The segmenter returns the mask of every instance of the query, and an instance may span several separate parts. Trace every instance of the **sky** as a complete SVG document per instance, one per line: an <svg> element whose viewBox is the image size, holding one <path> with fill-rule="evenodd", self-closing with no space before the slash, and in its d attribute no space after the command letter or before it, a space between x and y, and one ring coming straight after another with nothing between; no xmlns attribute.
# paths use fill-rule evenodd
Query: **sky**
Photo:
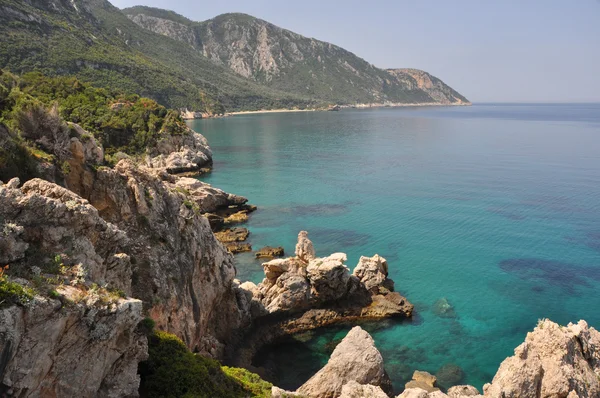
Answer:
<svg viewBox="0 0 600 398"><path fill-rule="evenodd" d="M291 2L287 0L244 0L210 1L188 0L109 0L116 6L122 8L135 5L144 5L173 10L193 20L202 21L227 12L243 12L263 19L294 32L341 46L380 68L412 67L424 70L440 78L474 102L600 102L600 0L345 0L307 0Z"/></svg>

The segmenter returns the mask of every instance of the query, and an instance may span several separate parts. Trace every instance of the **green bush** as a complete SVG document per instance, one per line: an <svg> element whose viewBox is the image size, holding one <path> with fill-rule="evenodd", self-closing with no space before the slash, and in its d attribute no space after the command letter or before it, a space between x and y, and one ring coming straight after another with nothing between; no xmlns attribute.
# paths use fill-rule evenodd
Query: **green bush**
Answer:
<svg viewBox="0 0 600 398"><path fill-rule="evenodd" d="M9 281L7 275L6 277L5 272L8 267L8 265L0 269L0 308L16 304L19 305L26 305L34 297L35 293L33 289L26 287L14 282Z"/></svg>
<svg viewBox="0 0 600 398"><path fill-rule="evenodd" d="M139 371L141 378L140 393L142 397L155 398L161 397L216 398L223 398L270 397L271 384L262 380L256 375L242 369L222 367L218 362L190 352L182 341L175 336L166 332L156 331L148 337L149 347L149 359L139 364Z"/></svg>

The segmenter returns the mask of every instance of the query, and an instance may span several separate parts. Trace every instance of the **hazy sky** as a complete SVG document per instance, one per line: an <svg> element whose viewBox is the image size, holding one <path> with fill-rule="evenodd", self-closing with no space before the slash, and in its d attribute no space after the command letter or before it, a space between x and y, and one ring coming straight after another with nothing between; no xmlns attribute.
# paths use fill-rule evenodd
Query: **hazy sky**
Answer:
<svg viewBox="0 0 600 398"><path fill-rule="evenodd" d="M474 102L506 101L523 102L553 102L600 101L600 0L368 0L306 0L295 2L284 0L238 0L216 1L181 0L110 0L120 8L141 4L173 10L191 19L201 21L226 12L244 12L304 35L339 45L381 68L412 67L425 70L442 79Z"/></svg>

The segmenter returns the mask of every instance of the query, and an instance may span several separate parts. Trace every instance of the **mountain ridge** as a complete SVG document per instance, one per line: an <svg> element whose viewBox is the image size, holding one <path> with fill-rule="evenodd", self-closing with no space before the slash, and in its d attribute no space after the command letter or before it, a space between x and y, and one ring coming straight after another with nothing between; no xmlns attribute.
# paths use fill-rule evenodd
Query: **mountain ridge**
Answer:
<svg viewBox="0 0 600 398"><path fill-rule="evenodd" d="M296 106L315 106L314 101L264 87L232 73L229 69L216 65L184 44L141 28L126 17L121 11L106 0L56 0L51 3L41 0L33 0L26 2L14 0L0 0L0 33L4 38L0 43L0 67L18 73L37 71L50 75L74 75L83 80L98 86L122 90L150 97L171 108L189 107L195 110L211 113L222 113L226 110L238 110Z"/></svg>
<svg viewBox="0 0 600 398"><path fill-rule="evenodd" d="M298 95L312 97L341 104L364 103L415 103L470 104L467 99L437 78L424 71L400 68L389 70L378 68L351 52L333 44L304 36L250 15L242 13L226 13L205 21L197 22L174 12L145 6L134 6L121 11L141 27L188 44L218 65L228 67L237 74L269 87ZM419 84L419 80L430 82L427 84Z"/></svg>

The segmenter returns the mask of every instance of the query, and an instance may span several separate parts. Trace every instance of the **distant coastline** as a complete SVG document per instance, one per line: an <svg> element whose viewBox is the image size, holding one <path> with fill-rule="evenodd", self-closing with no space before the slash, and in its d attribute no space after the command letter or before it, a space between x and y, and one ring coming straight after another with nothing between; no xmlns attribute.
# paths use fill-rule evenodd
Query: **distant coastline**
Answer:
<svg viewBox="0 0 600 398"><path fill-rule="evenodd" d="M359 109L382 108L410 107L443 106L471 106L472 103L461 102L463 103L381 103L363 104L343 105L339 105L339 108L344 109ZM298 109L288 108L283 109L271 109L267 110L245 111L228 112L223 115L208 116L207 118L242 115L277 113L306 112L329 111L325 108Z"/></svg>

